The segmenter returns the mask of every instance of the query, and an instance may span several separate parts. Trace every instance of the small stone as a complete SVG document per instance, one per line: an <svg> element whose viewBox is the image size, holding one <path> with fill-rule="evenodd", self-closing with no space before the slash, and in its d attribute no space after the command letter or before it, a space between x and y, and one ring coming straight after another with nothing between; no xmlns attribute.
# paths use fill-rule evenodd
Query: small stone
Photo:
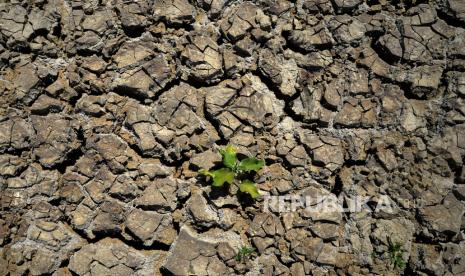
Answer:
<svg viewBox="0 0 465 276"><path fill-rule="evenodd" d="M205 36L196 36L191 39L191 43L184 50L181 55L182 59L185 60L186 65L191 69L191 76L197 80L208 83L217 82L223 73L222 66L223 61L217 43L209 37Z"/></svg>
<svg viewBox="0 0 465 276"><path fill-rule="evenodd" d="M383 165L388 171L392 171L393 169L397 168L398 164L397 163L396 157L392 151L393 150L382 148L378 148L377 153L377 155L379 159Z"/></svg>
<svg viewBox="0 0 465 276"><path fill-rule="evenodd" d="M57 113L64 109L64 104L60 101L43 94L35 101L31 107L31 111L33 114L44 115L48 114L49 113Z"/></svg>
<svg viewBox="0 0 465 276"><path fill-rule="evenodd" d="M160 20L160 19L165 21L169 24L176 25L180 25L193 22L196 12L196 11L192 5L186 0L165 0L161 1L157 1L153 8L153 14L154 20Z"/></svg>
<svg viewBox="0 0 465 276"><path fill-rule="evenodd" d="M147 175L150 179L154 179L156 177L164 177L168 176L172 173L172 169L161 164L162 163L158 160L149 160L145 159L144 161L145 162L140 164L138 168L139 172L143 175Z"/></svg>
<svg viewBox="0 0 465 276"><path fill-rule="evenodd" d="M68 268L73 272L79 275L83 275L93 273L100 275L117 275L117 271L131 272L128 274L140 273L147 275L153 275L159 272L159 265L157 265L165 256L164 251L150 250L137 250L125 244L120 240L111 238L105 238L95 243L86 245L71 256ZM151 265L144 265L146 264L153 264Z"/></svg>
<svg viewBox="0 0 465 276"><path fill-rule="evenodd" d="M293 263L290 269L290 271L291 275L302 276L306 275L305 274L305 272L304 267L302 263Z"/></svg>
<svg viewBox="0 0 465 276"><path fill-rule="evenodd" d="M266 237L264 238L258 237L254 237L253 239L253 243L257 249L259 253L264 253L265 249L273 245L275 242L273 238Z"/></svg>
<svg viewBox="0 0 465 276"><path fill-rule="evenodd" d="M327 244L324 244L318 257L316 261L317 262L321 264L326 265L336 266L338 261L340 261L338 258L338 252L336 247L330 244L326 243Z"/></svg>
<svg viewBox="0 0 465 276"><path fill-rule="evenodd" d="M112 24L109 19L111 18L111 14L105 11L98 11L91 15L87 16L85 16L83 21L81 25L84 30L91 30L97 33L99 33L104 32L107 28L111 28Z"/></svg>
<svg viewBox="0 0 465 276"><path fill-rule="evenodd" d="M152 243L151 239L154 237L154 233L157 229L163 216L155 212L148 211L144 211L139 209L134 209L127 217L126 225L129 231L133 234L139 239L144 242L145 245L150 246Z"/></svg>
<svg viewBox="0 0 465 276"><path fill-rule="evenodd" d="M360 124L362 118L362 114L360 110L355 106L348 102L345 102L343 106L341 111L339 112L337 117L336 118L335 123L338 124L349 127L352 126L356 126Z"/></svg>
<svg viewBox="0 0 465 276"><path fill-rule="evenodd" d="M51 260L54 256L49 250L43 249L37 251L32 259L30 266L30 271L32 275L40 275L50 273L54 270L53 263L55 263Z"/></svg>
<svg viewBox="0 0 465 276"><path fill-rule="evenodd" d="M62 116L58 115L49 115L45 117L41 116L30 116L37 133L37 140L34 142L38 145L34 150L34 154L43 166L50 168L65 161L68 154L79 147L81 145L79 140L78 140L76 127L73 126L73 122Z"/></svg>
<svg viewBox="0 0 465 276"><path fill-rule="evenodd" d="M169 178L163 179L158 179L145 189L141 196L135 200L135 205L142 208L146 210L152 210L160 212L165 212L173 210L176 206L176 183L173 179Z"/></svg>
<svg viewBox="0 0 465 276"><path fill-rule="evenodd" d="M287 154L286 159L292 166L305 166L307 162L308 156L303 146L296 146L292 151Z"/></svg>
<svg viewBox="0 0 465 276"><path fill-rule="evenodd" d="M211 206L209 206L205 198L201 194L193 194L187 203L187 209L191 215L196 224L203 227L210 227L218 222L219 218L217 213L213 210Z"/></svg>
<svg viewBox="0 0 465 276"><path fill-rule="evenodd" d="M216 165L220 164L222 160L220 155L216 152L213 150L208 150L204 152L202 152L193 156L190 162L190 164L194 166L195 169L201 169L201 168L209 170L213 168Z"/></svg>
<svg viewBox="0 0 465 276"><path fill-rule="evenodd" d="M427 226L437 234L442 234L448 236L454 235L460 231L461 223L461 218L465 211L465 206L454 198L450 206L445 205L441 205L429 206L424 208L420 210L420 214L422 219Z"/></svg>
<svg viewBox="0 0 465 276"><path fill-rule="evenodd" d="M314 27L308 27L303 30L293 30L289 37L289 41L296 46L305 51L309 51L313 50L316 46L318 47L329 46L335 42L332 36L330 31L323 25L325 24L320 24Z"/></svg>
<svg viewBox="0 0 465 276"><path fill-rule="evenodd" d="M445 267L443 262L441 259L440 248L436 247L435 245L423 244L414 243L411 250L411 255L410 259L413 265L416 269L420 268L426 271L428 271L432 274L440 275L444 274Z"/></svg>
<svg viewBox="0 0 465 276"><path fill-rule="evenodd" d="M93 56L87 57L83 59L82 66L92 72L97 73L101 73L105 70L107 65L103 59L94 55Z"/></svg>
<svg viewBox="0 0 465 276"><path fill-rule="evenodd" d="M321 238L326 241L328 240L332 240L338 237L339 235L339 226L335 224L329 223L317 223L313 225L310 228L313 233L320 238Z"/></svg>
<svg viewBox="0 0 465 276"><path fill-rule="evenodd" d="M257 15L258 7L250 3L245 3L238 5L232 9L228 13L224 18L220 24L221 32L226 35L227 38L233 41L236 41L244 37L255 25L255 16Z"/></svg>
<svg viewBox="0 0 465 276"><path fill-rule="evenodd" d="M218 248L218 254L223 261L227 261L233 259L236 255L233 248L227 243L225 242L221 243L219 243Z"/></svg>
<svg viewBox="0 0 465 276"><path fill-rule="evenodd" d="M154 92L150 89L156 84L151 77L146 74L143 70L138 69L134 69L126 72L114 80L113 84L114 86L114 90L119 91L127 91L123 93L133 94L136 97L145 98L149 98L154 96Z"/></svg>
<svg viewBox="0 0 465 276"><path fill-rule="evenodd" d="M98 53L103 49L104 45L104 44L98 35L91 31L86 31L82 36L77 39L76 40L76 50L79 52Z"/></svg>
<svg viewBox="0 0 465 276"><path fill-rule="evenodd" d="M16 176L21 170L25 168L26 164L21 158L13 155L6 154L2 154L1 156L0 154L0 175L5 176Z"/></svg>
<svg viewBox="0 0 465 276"><path fill-rule="evenodd" d="M332 107L333 108L337 108L339 105L341 101L341 95L339 91L338 90L339 87L337 86L336 82L331 82L330 84L325 87L324 99L326 103Z"/></svg>
<svg viewBox="0 0 465 276"><path fill-rule="evenodd" d="M177 240L171 248L167 259L163 266L164 269L176 275L201 274L205 275L214 274L223 274L227 272L226 266L220 261L216 255L216 243L210 241L206 241L201 238L191 229L187 227L183 227L178 236ZM207 266L209 263L212 263L216 265ZM189 247L189 251L185 249Z"/></svg>

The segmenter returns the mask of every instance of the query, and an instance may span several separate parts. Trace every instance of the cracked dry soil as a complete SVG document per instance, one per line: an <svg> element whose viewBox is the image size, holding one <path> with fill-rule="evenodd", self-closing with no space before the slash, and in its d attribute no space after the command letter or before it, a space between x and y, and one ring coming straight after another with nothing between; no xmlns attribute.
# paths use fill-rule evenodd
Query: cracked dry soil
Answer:
<svg viewBox="0 0 465 276"><path fill-rule="evenodd" d="M424 275L465 275L465 2L461 0L259 0L255 1L201 0L45 0L11 1L0 4L0 275ZM293 212L265 211L265 197L255 201L241 199L223 190L213 190L206 179L196 172L201 168L216 168L221 160L216 149L230 143L242 154L265 158L267 165L255 178L262 195L286 195L339 197L343 201L356 196L370 198L365 208L357 212L309 212L302 207ZM392 240L402 245L401 257L406 266L395 265L389 257ZM392 212L374 211L381 195L395 203ZM235 258L240 246L254 247L257 251L240 262Z"/></svg>

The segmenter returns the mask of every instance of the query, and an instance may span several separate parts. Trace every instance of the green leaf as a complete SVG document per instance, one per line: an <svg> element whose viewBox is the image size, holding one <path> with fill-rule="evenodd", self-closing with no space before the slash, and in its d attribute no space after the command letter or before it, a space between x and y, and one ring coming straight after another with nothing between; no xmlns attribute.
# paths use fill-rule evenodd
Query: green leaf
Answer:
<svg viewBox="0 0 465 276"><path fill-rule="evenodd" d="M243 247L240 247L237 254L235 258L236 260L236 261L240 262L244 259L250 257L248 256L255 252L255 248L242 246Z"/></svg>
<svg viewBox="0 0 465 276"><path fill-rule="evenodd" d="M406 264L404 260L402 254L403 256L404 249L402 248L402 244L397 242L393 243L389 240L389 253L391 260L391 261L394 266L394 268L398 268L402 269L404 268Z"/></svg>
<svg viewBox="0 0 465 276"><path fill-rule="evenodd" d="M228 168L222 168L211 172L213 180L212 186L218 187L223 186L224 183L226 182L230 184L232 184L234 180L234 176L235 176L234 172Z"/></svg>
<svg viewBox="0 0 465 276"><path fill-rule="evenodd" d="M260 195L255 183L249 180L244 180L240 185L239 189L240 189L241 192L246 193L247 193L254 199L258 197Z"/></svg>
<svg viewBox="0 0 465 276"><path fill-rule="evenodd" d="M231 145L227 145L224 149L220 149L219 151L223 158L223 164L227 167L233 169L235 169L237 160L236 152L235 148Z"/></svg>
<svg viewBox="0 0 465 276"><path fill-rule="evenodd" d="M213 177L214 175L208 170L204 169L200 169L199 172L201 174L207 176Z"/></svg>
<svg viewBox="0 0 465 276"><path fill-rule="evenodd" d="M226 182L230 184L232 184L234 180L235 175L233 171L227 168L223 168L213 171L209 171L205 169L203 169L199 170L199 173L203 175L211 177L213 180L212 186L219 187L221 186Z"/></svg>
<svg viewBox="0 0 465 276"><path fill-rule="evenodd" d="M248 172L251 171L258 171L265 166L265 162L264 160L260 160L254 157L251 157L244 159L240 162L238 167L239 169L240 170Z"/></svg>

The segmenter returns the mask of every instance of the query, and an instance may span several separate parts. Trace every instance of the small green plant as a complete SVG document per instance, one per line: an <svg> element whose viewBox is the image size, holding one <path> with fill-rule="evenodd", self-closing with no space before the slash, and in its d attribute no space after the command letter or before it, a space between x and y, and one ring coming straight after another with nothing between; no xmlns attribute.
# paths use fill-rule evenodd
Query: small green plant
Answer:
<svg viewBox="0 0 465 276"><path fill-rule="evenodd" d="M236 256L235 259L238 262L240 262L247 259L251 254L255 252L255 248L251 247L241 246L243 247L240 247Z"/></svg>
<svg viewBox="0 0 465 276"><path fill-rule="evenodd" d="M251 156L239 161L237 157L236 149L231 145L227 145L224 149L220 149L219 152L222 157L222 163L225 167L212 171L204 169L199 170L199 173L212 178L212 187L220 187L227 183L231 185L239 181L239 191L250 195L254 199L260 195L256 183L248 179L243 179L248 176L249 176L251 172L257 172L266 165L264 161Z"/></svg>
<svg viewBox="0 0 465 276"><path fill-rule="evenodd" d="M398 268L402 269L405 268L406 263L405 262L402 255L403 255L404 249L402 249L402 244L397 242L392 243L389 239L389 246L388 251L389 249L389 255L391 262L394 266L394 268Z"/></svg>

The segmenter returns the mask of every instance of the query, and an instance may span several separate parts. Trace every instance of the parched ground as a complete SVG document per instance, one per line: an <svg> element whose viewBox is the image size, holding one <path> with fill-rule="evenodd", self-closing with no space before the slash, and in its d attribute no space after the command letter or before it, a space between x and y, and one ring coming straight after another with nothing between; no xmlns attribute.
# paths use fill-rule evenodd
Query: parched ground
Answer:
<svg viewBox="0 0 465 276"><path fill-rule="evenodd" d="M465 275L465 2L461 0L259 0L255 1L201 0L104 0L96 1L48 0L12 1L0 5L0 275L435 275ZM229 143L235 145L240 153L265 159L267 166L254 177L263 196L255 201L210 187L209 181L196 172L201 168L216 168L221 159L217 149ZM297 195L302 198L337 197L345 204L357 196L370 199L360 211L314 213L300 207L294 212L280 212L275 206L265 211L266 195ZM239 261L235 258L241 246L256 248L254 253ZM388 198L394 205L392 211L375 210L381 198ZM400 246L397 263L392 258L394 243Z"/></svg>

